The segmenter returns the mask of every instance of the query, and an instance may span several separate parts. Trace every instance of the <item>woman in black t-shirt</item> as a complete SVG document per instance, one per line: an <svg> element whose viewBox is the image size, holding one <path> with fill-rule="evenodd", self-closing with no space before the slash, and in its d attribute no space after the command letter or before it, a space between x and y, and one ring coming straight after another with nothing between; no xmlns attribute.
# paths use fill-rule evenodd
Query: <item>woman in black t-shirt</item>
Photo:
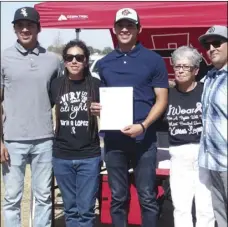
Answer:
<svg viewBox="0 0 228 227"><path fill-rule="evenodd" d="M92 101L98 101L99 87L100 81L92 77L89 70L89 51L86 45L81 41L70 41L65 47L63 51L63 58L65 66L65 75L54 80L51 85L51 97L52 103L56 105L56 127L55 138L53 146L53 167L55 176L63 199L66 225L66 227L84 226L89 227L94 227L95 219L94 207L99 187L99 181L101 158L101 154L100 143L98 133L98 126L96 117L91 115L89 106Z"/></svg>
<svg viewBox="0 0 228 227"><path fill-rule="evenodd" d="M200 64L202 58L196 49L186 46L182 46L175 50L172 56L173 67L174 69L176 86L169 91L169 100L166 117L169 127L169 151L171 156L170 181L171 192L174 208L174 219L175 227L193 227L192 208L194 198L197 222L196 227L214 227L214 217L211 198L210 187L211 184L208 170L199 167L198 164L199 144L202 130L202 110L201 97L203 89L203 84L196 82L195 78L198 73Z"/></svg>

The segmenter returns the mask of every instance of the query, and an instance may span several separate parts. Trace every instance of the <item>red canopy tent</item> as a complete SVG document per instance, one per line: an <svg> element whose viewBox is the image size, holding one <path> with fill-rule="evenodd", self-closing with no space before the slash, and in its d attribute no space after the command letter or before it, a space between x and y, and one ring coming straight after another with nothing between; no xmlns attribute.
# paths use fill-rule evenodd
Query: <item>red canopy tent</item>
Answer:
<svg viewBox="0 0 228 227"><path fill-rule="evenodd" d="M140 41L147 47L153 49L160 54L165 59L170 77L173 75L170 58L172 51L178 47L184 45L191 45L197 48L205 55L205 51L199 46L198 37L206 31L210 27L215 24L227 26L227 2L143 2L138 2L47 2L34 5L41 17L41 25L43 28L80 29L110 29L114 44L116 44L116 40L112 30L115 14L118 9L128 7L133 8L138 12L143 29L139 37ZM111 219L109 211L110 199L110 192L104 189L103 193L109 193L101 195L105 197L105 202L101 203L104 210L101 214L104 222L110 223ZM140 212L138 203L131 202L131 211L129 217L131 223L140 224ZM208 61L206 60L202 62L200 75L204 75L208 68ZM105 182L103 187L109 188ZM136 192L133 195L133 201L137 200L134 196Z"/></svg>
<svg viewBox="0 0 228 227"><path fill-rule="evenodd" d="M163 56L167 64L170 76L172 76L172 71L170 63L170 55L173 50L182 45L191 45L198 48L204 55L204 53L198 42L198 37L206 31L211 26L216 24L223 25L227 25L227 2L143 2L138 2L48 2L37 4L35 6L41 16L41 26L45 28L63 28L94 29L112 29L116 11L121 8L128 7L136 9L139 14L143 30L139 38L142 43L147 47L155 50ZM202 69L204 74L205 68L208 63L207 59L204 60ZM111 32L114 44L116 44L115 36Z"/></svg>

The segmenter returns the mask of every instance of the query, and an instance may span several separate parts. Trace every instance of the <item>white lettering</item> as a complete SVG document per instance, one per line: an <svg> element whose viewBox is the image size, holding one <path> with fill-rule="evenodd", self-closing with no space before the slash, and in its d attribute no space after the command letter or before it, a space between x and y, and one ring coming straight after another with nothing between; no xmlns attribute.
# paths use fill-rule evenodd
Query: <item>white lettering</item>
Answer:
<svg viewBox="0 0 228 227"><path fill-rule="evenodd" d="M185 129L177 129L174 127L170 127L169 130L170 130L170 134L174 136L179 134L184 135L182 134L187 134L187 130Z"/></svg>
<svg viewBox="0 0 228 227"><path fill-rule="evenodd" d="M199 112L202 113L202 104L199 102L196 103L196 108L184 109L183 110L179 104L177 107L175 107L171 105L169 105L169 109L167 115L171 115L175 116L173 115L187 114L191 114Z"/></svg>
<svg viewBox="0 0 228 227"><path fill-rule="evenodd" d="M79 111L87 111L87 107L86 103L82 104L84 103L81 103L77 106L72 106L71 108L70 119L75 119L77 116Z"/></svg>

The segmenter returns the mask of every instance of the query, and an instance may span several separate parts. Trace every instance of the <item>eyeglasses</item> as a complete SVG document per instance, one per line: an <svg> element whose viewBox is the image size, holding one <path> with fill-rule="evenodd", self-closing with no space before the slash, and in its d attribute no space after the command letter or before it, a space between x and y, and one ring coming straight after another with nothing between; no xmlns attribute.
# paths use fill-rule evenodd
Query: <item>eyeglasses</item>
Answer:
<svg viewBox="0 0 228 227"><path fill-rule="evenodd" d="M216 41L209 42L205 42L203 45L206 50L210 50L210 48L211 44L214 48L218 48L226 41L218 40L214 40Z"/></svg>
<svg viewBox="0 0 228 227"><path fill-rule="evenodd" d="M65 54L64 60L68 62L72 62L75 57L76 61L82 63L84 61L85 57L84 55L80 54L73 55L69 54L67 54L66 56Z"/></svg>
<svg viewBox="0 0 228 227"><path fill-rule="evenodd" d="M185 65L181 66L183 65L176 65L172 68L174 68L174 71L179 71L182 67L183 71L187 71L190 72L194 67L193 66Z"/></svg>

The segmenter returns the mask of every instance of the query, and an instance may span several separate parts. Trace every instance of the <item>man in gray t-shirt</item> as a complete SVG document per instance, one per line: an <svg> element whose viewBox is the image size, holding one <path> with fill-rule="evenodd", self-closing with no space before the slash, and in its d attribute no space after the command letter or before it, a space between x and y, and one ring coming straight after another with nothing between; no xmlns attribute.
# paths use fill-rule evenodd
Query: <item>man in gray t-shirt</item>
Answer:
<svg viewBox="0 0 228 227"><path fill-rule="evenodd" d="M52 207L51 198L52 160L52 146L53 134L52 111L49 96L49 89L52 79L58 75L58 70L60 65L60 61L56 55L48 52L40 46L37 40L40 29L40 17L38 12L34 8L26 7L18 9L15 13L13 23L15 32L17 36L17 41L14 45L3 52L1 70L1 98L3 110L1 114L2 123L0 128L4 130L1 137L1 159L3 170L3 179L5 187L5 195L3 208L4 212L5 227L21 226L20 219L20 208L23 191L24 180L26 164L28 161L31 165L32 177L32 187L35 198L35 214L34 227L42 226L45 227L51 227L51 211Z"/></svg>

